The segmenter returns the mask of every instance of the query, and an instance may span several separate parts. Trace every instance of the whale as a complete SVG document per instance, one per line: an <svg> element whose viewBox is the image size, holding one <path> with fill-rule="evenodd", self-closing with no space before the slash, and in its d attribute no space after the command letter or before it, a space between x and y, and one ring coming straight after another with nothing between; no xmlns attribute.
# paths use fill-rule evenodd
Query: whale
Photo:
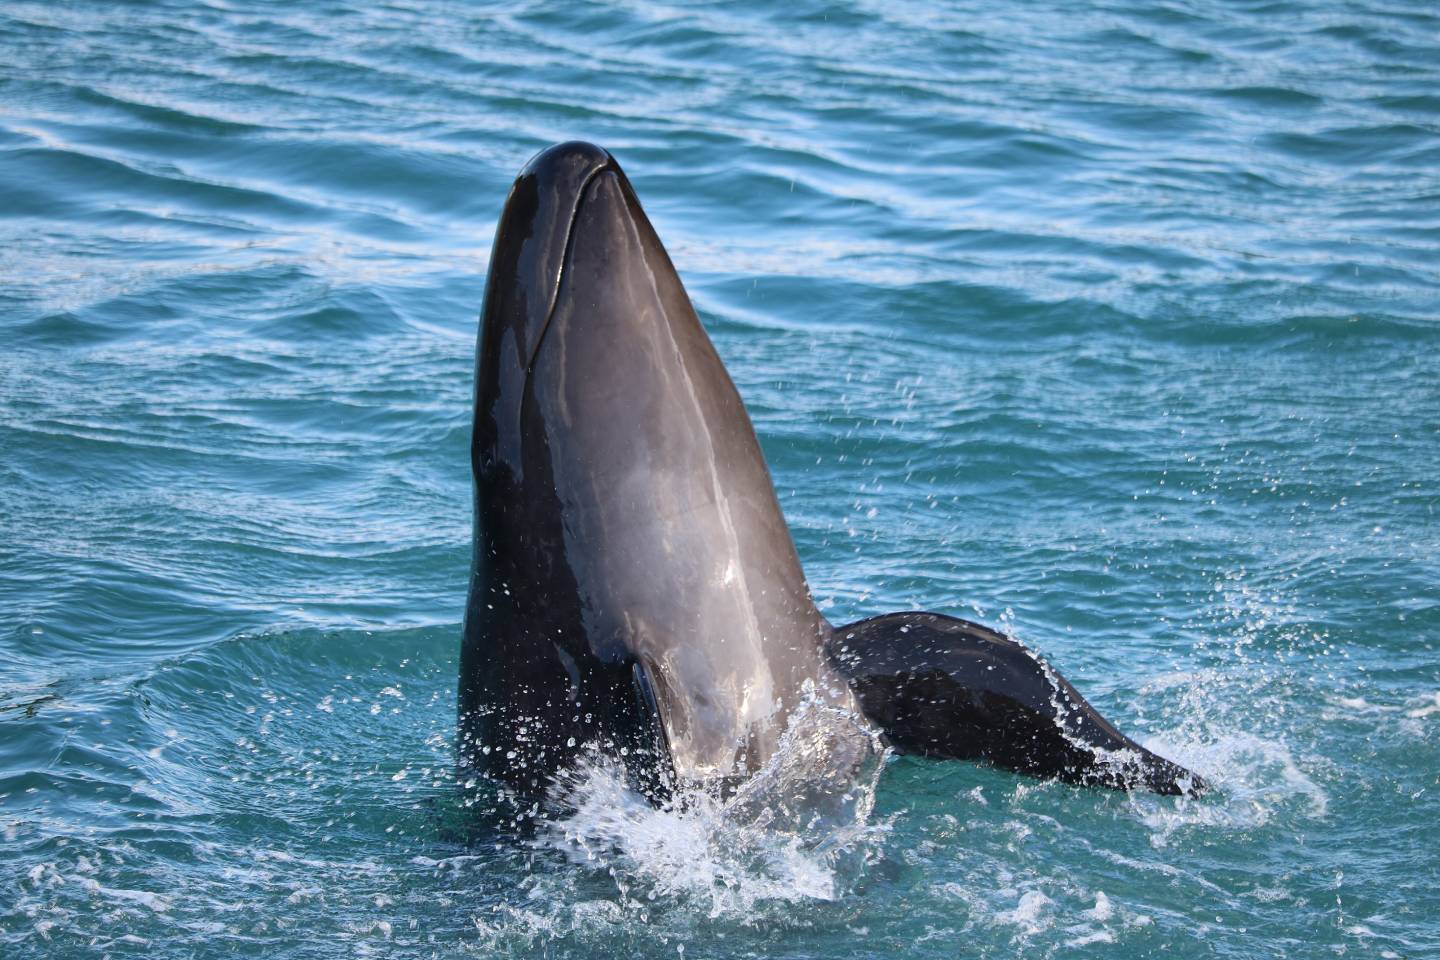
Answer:
<svg viewBox="0 0 1440 960"><path fill-rule="evenodd" d="M615 157L593 143L565 142L542 150L522 168L505 201L492 246L477 341L471 451L475 534L459 661L457 750L460 768L482 774L523 800L544 799L577 763L598 753L620 764L631 787L659 806L690 787L731 792L773 761L797 719L816 709L856 719L836 726L821 745L845 760L832 770L854 769L878 742L896 753L985 763L1014 772L1077 784L1191 795L1205 788L1201 778L1124 737L1042 658L1021 644L981 625L937 613L903 611L835 627L819 612L811 593L746 407L694 309L670 258Z"/></svg>

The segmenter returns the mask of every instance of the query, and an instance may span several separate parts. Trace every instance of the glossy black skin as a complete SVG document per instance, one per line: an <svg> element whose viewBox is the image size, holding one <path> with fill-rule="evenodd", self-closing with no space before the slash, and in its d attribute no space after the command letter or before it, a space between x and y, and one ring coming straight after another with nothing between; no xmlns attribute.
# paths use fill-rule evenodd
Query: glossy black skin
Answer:
<svg viewBox="0 0 1440 960"><path fill-rule="evenodd" d="M629 183L609 153L588 144L567 142L537 154L514 183L496 232L478 343L472 461L475 480L475 542L460 664L460 764L497 778L522 797L537 797L590 746L623 759L633 784L660 803L678 782L732 782L755 771L772 756L791 713L805 695L866 716L901 751L990 762L1023 772L1085 783L1178 792L1200 781L1124 739L1068 686L1011 640L939 615L895 614L834 630L815 608L746 411ZM1113 749L1135 752L1130 767L1096 760ZM978 656L1002 671L977 670Z"/></svg>
<svg viewBox="0 0 1440 960"><path fill-rule="evenodd" d="M884 731L890 744L901 752L938 758L981 761L1010 770L1083 785L1124 789L1142 787L1163 795L1198 794L1206 786L1200 778L1130 740L1102 717L1066 680L1022 644L978 624L938 614L906 612L866 619L835 630L827 648L859 697L866 717Z"/></svg>

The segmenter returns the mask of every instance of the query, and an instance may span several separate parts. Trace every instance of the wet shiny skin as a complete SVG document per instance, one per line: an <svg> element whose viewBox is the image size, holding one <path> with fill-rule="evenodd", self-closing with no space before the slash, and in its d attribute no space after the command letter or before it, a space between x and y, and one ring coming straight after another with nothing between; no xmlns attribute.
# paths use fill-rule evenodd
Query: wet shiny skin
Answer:
<svg viewBox="0 0 1440 960"><path fill-rule="evenodd" d="M727 779L754 772L769 761L804 690L847 710L859 709L821 649L829 628L813 604L748 416L671 263L619 168L606 153L588 144L561 144L539 154L520 174L498 226L477 357L475 557L461 668L461 730L474 733L468 754L479 768L526 792L539 791L597 742L610 753L667 754L666 778L687 781ZM560 269L533 275L517 265L550 259L557 248L566 251ZM546 216L551 208L574 211L570 219Z"/></svg>

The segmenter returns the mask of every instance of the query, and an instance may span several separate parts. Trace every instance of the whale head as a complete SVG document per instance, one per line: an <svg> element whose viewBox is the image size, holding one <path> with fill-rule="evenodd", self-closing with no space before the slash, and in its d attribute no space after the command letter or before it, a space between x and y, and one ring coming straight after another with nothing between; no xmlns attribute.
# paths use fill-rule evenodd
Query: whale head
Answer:
<svg viewBox="0 0 1440 960"><path fill-rule="evenodd" d="M507 200L494 243L478 347L472 461L475 479L475 549L461 669L462 754L523 792L537 791L589 744L622 756L641 787L652 792L678 782L722 782L750 775L773 756L790 718L804 700L854 712L853 696L822 650L830 628L814 606L747 412L630 183L610 153L589 144L566 142L540 153L520 173Z"/></svg>

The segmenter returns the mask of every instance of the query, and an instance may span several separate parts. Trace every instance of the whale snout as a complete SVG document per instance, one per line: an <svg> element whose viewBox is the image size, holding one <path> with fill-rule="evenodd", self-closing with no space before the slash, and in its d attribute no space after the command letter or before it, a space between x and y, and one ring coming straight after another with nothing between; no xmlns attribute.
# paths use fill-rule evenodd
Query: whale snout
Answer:
<svg viewBox="0 0 1440 960"><path fill-rule="evenodd" d="M613 407L614 423L666 421L664 409L675 395L676 375L701 356L714 379L733 390L701 326L676 269L619 165L606 152L585 143L556 147L533 160L542 182L557 192L577 192L548 314L529 347L525 372L526 389L538 397L557 390L565 392L567 409L576 405Z"/></svg>
<svg viewBox="0 0 1440 960"><path fill-rule="evenodd" d="M550 147L532 158L513 183L498 224L491 255L483 326L488 348L502 352L495 355L527 369L555 303L573 226L589 183L602 171L620 169L608 152L589 143L574 141Z"/></svg>
<svg viewBox="0 0 1440 960"><path fill-rule="evenodd" d="M577 193L593 173L608 165L613 165L614 161L609 152L598 146L584 141L568 141L543 149L527 163L516 180L534 177L539 188L559 192L566 190L567 186Z"/></svg>

